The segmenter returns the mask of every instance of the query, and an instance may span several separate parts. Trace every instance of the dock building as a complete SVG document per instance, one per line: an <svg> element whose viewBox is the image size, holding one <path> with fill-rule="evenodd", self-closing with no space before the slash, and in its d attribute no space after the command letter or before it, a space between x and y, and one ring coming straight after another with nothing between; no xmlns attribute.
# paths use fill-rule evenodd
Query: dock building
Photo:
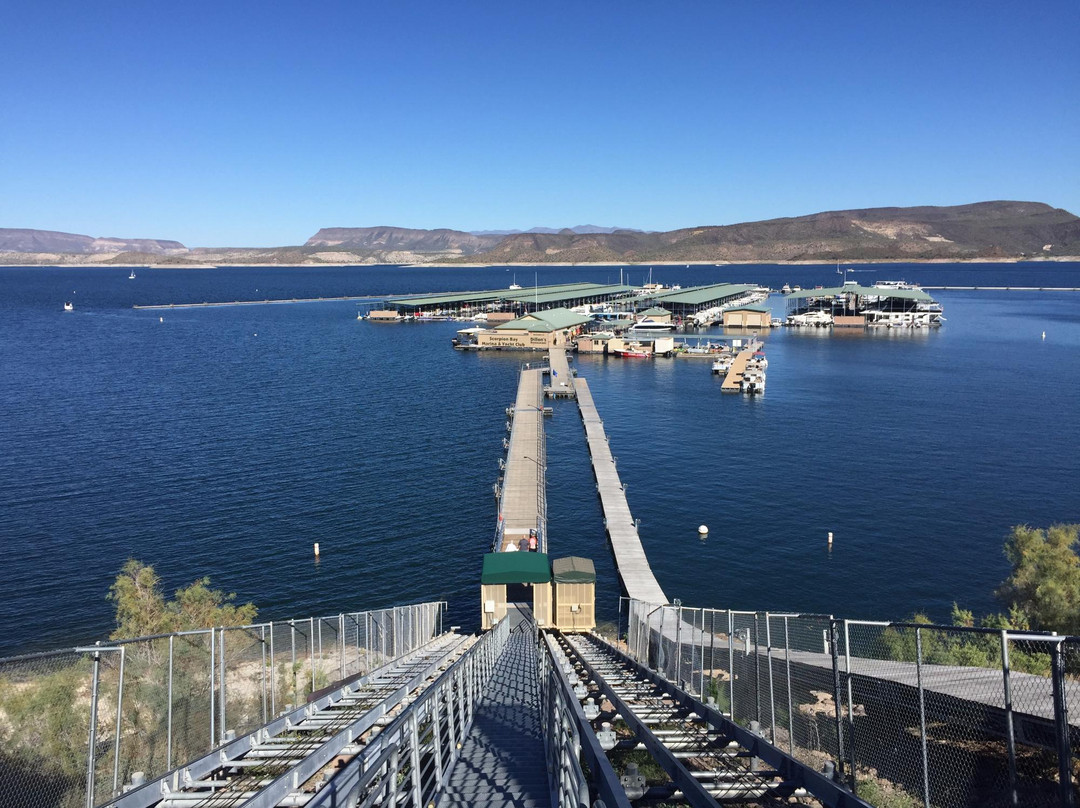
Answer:
<svg viewBox="0 0 1080 808"><path fill-rule="evenodd" d="M813 325L845 327L938 327L944 319L942 305L919 287L887 285L866 287L854 282L847 282L841 286L797 291L785 296L788 309L787 325Z"/></svg>
<svg viewBox="0 0 1080 808"><path fill-rule="evenodd" d="M771 309L762 305L744 305L724 309L722 313L722 322L724 327L753 328L771 328Z"/></svg>
<svg viewBox="0 0 1080 808"><path fill-rule="evenodd" d="M649 303L660 306L669 311L676 322L700 321L705 314L714 322L719 319L719 311L725 307L745 303L749 304L763 298L767 294L754 284L732 284L724 283L664 292L648 296Z"/></svg>
<svg viewBox="0 0 1080 808"><path fill-rule="evenodd" d="M530 289L447 292L433 295L412 295L388 298L381 305L380 311L393 310L405 316L427 316L438 314L461 316L474 312L508 310L519 314L531 311L611 302L629 295L633 288L629 286L582 282L566 284L551 285Z"/></svg>
<svg viewBox="0 0 1080 808"><path fill-rule="evenodd" d="M459 332L459 340L468 339L467 344L455 343L456 347L473 348L483 350L546 350L556 347L566 347L591 319L589 315L578 314L565 308L554 308L530 313L488 329L465 329Z"/></svg>

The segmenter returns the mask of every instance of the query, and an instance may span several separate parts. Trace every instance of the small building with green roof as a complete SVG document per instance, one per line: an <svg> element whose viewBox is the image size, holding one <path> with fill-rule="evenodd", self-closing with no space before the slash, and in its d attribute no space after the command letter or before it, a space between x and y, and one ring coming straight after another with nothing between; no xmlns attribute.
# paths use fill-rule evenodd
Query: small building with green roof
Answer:
<svg viewBox="0 0 1080 808"><path fill-rule="evenodd" d="M722 313L722 322L724 327L749 328L767 328L771 327L772 312L769 307L762 305L745 305L724 309Z"/></svg>
<svg viewBox="0 0 1080 808"><path fill-rule="evenodd" d="M480 349L526 350L545 351L553 347L566 347L591 319L589 315L581 314L562 307L530 312L515 319L479 333L476 342Z"/></svg>

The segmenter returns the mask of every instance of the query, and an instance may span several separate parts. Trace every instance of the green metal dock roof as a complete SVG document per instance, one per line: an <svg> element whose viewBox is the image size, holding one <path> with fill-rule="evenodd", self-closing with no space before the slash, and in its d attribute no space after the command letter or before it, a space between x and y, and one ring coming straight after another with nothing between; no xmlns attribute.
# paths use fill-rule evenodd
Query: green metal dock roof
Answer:
<svg viewBox="0 0 1080 808"><path fill-rule="evenodd" d="M526 304L534 302L538 304L542 304L588 297L613 296L630 292L632 287L620 285L609 285L586 282L577 282L516 290L502 289L495 290L448 292L426 295L406 295L387 298L386 304L400 308L413 307L417 308L440 307L460 303L491 302L501 300L517 302Z"/></svg>
<svg viewBox="0 0 1080 808"><path fill-rule="evenodd" d="M699 305L728 297L744 294L756 288L756 285L744 284L715 284L694 288L662 293L649 297L650 301L692 305Z"/></svg>
<svg viewBox="0 0 1080 808"><path fill-rule="evenodd" d="M591 315L583 315L562 307L533 312L505 323L495 326L495 330L526 330L532 332L548 332L571 328L591 322Z"/></svg>
<svg viewBox="0 0 1080 808"><path fill-rule="evenodd" d="M547 554L519 551L513 552L489 553L484 555L481 579L481 584L542 583L548 583L552 578Z"/></svg>
<svg viewBox="0 0 1080 808"><path fill-rule="evenodd" d="M886 298L895 298L924 301L932 301L933 299L930 295L921 289L905 289L866 287L856 284L847 284L840 287L835 287L803 290L786 295L785 300L795 300L822 297L829 297L846 294L854 294L861 297L872 296Z"/></svg>
<svg viewBox="0 0 1080 808"><path fill-rule="evenodd" d="M577 283L534 288L533 290L516 290L512 295L502 295L503 299L526 304L544 304L589 297L608 296L614 296L629 293L634 288L623 285L610 285L590 283Z"/></svg>
<svg viewBox="0 0 1080 808"><path fill-rule="evenodd" d="M764 313L771 312L771 308L764 305L744 305L742 306L733 307L725 309L725 311L748 311Z"/></svg>

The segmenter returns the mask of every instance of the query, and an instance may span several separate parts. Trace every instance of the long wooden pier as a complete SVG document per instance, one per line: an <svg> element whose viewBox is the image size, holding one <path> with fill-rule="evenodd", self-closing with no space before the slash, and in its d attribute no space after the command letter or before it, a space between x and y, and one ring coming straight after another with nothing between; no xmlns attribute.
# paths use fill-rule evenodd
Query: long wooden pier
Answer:
<svg viewBox="0 0 1080 808"><path fill-rule="evenodd" d="M511 545L527 550L530 531L537 531L539 552L546 552L546 454L543 427L542 368L521 369L516 400L510 418L510 433L504 471L499 493L499 511L497 533L498 551L504 551Z"/></svg>
<svg viewBox="0 0 1080 808"><path fill-rule="evenodd" d="M583 422L608 534L614 552L617 568L627 594L632 598L655 604L667 604L667 598L654 576L641 543L636 524L632 516L603 425L595 406L587 381L580 377L576 379L577 402Z"/></svg>

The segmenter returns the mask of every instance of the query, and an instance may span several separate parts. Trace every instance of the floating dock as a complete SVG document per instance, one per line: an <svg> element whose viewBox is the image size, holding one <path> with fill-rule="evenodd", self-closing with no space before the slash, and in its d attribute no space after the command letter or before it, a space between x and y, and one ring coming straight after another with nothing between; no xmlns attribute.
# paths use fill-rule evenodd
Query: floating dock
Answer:
<svg viewBox="0 0 1080 808"><path fill-rule="evenodd" d="M726 376L721 388L723 392L738 392L742 389L740 384L748 362L755 352L756 348L752 347L741 351L736 355Z"/></svg>
<svg viewBox="0 0 1080 808"><path fill-rule="evenodd" d="M655 604L667 604L667 598L654 576L641 543L636 524L631 514L602 422L597 412L587 381L579 377L576 381L577 401L583 423L608 535L612 546L618 572L629 597Z"/></svg>
<svg viewBox="0 0 1080 808"><path fill-rule="evenodd" d="M527 551L530 531L537 531L539 552L546 552L546 453L543 424L542 368L521 369L516 401L512 410L508 411L510 432L507 442L507 452L502 479L498 489L499 507L495 550L501 552L512 544Z"/></svg>

